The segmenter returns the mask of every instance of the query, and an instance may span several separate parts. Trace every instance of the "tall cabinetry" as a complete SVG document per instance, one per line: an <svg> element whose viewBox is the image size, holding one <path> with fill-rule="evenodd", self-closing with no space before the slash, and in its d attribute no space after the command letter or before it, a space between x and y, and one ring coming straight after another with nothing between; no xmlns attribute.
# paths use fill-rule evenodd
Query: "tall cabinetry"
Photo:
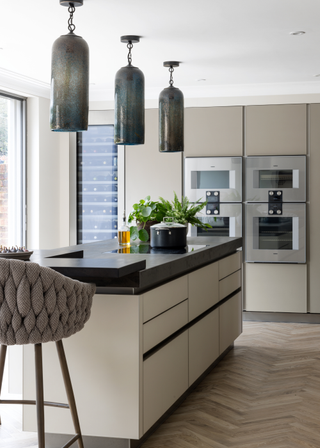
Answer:
<svg viewBox="0 0 320 448"><path fill-rule="evenodd" d="M320 178L319 174L320 160L320 104L311 104L309 107L309 169L309 204L307 204L308 220L307 242L309 249L307 253L308 267L309 311L312 313L320 313L320 277L319 273L320 259L320 238L319 234L320 212Z"/></svg>
<svg viewBox="0 0 320 448"><path fill-rule="evenodd" d="M292 105L272 105L250 106L245 107L245 155L249 156L270 155L301 155L307 153L307 104L294 104Z"/></svg>
<svg viewBox="0 0 320 448"><path fill-rule="evenodd" d="M289 105L266 105L245 107L245 155L249 158L253 156L294 156L307 154L307 104L291 104ZM308 312L307 299L307 264L259 263L244 263L244 309L248 311L269 312L285 312L304 313Z"/></svg>
<svg viewBox="0 0 320 448"><path fill-rule="evenodd" d="M243 106L233 106L231 107L190 108L185 108L185 148L184 153L185 157L242 156L243 152Z"/></svg>

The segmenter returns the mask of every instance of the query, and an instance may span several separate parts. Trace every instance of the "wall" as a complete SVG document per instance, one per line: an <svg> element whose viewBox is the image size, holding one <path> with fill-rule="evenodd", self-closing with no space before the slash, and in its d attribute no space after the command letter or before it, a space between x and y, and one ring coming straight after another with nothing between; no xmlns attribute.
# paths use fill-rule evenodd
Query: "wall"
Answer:
<svg viewBox="0 0 320 448"><path fill-rule="evenodd" d="M27 105L27 207L28 211L27 218L27 247L34 249L48 249L69 245L69 164L68 160L69 140L68 133L54 133L49 130L49 99L39 98L28 98Z"/></svg>
<svg viewBox="0 0 320 448"><path fill-rule="evenodd" d="M41 97L30 97L28 101L28 237L27 246L31 248L48 248L68 246L70 244L69 231L70 224L69 213L73 206L74 192L70 192L70 182L74 183L75 172L72 175L72 165L69 160L69 138L73 138L67 133L53 133L49 131L49 100ZM126 209L128 214L134 202L149 194L156 200L160 195L169 199L175 190L179 196L182 192L182 169L181 154L160 154L157 149L158 133L157 113L158 99L146 100L146 144L139 146L126 148L126 160L127 164L126 181ZM305 95L285 95L238 97L190 98L185 100L185 107L207 107L237 105L266 104L320 103L320 95L303 94ZM104 110L113 108L113 101L95 101L90 103L90 110Z"/></svg>

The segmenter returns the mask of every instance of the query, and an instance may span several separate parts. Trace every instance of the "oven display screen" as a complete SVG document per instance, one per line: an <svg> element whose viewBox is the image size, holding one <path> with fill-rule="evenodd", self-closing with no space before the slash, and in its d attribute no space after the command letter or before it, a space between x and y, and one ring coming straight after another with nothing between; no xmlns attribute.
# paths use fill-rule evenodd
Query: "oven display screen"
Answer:
<svg viewBox="0 0 320 448"><path fill-rule="evenodd" d="M259 219L259 249L276 250L293 250L293 227L292 218L288 217L264 217Z"/></svg>
<svg viewBox="0 0 320 448"><path fill-rule="evenodd" d="M293 170L259 170L259 188L278 189L293 188Z"/></svg>
<svg viewBox="0 0 320 448"><path fill-rule="evenodd" d="M196 189L207 189L211 190L220 189L229 189L230 187L229 175L229 171L197 171L197 184Z"/></svg>

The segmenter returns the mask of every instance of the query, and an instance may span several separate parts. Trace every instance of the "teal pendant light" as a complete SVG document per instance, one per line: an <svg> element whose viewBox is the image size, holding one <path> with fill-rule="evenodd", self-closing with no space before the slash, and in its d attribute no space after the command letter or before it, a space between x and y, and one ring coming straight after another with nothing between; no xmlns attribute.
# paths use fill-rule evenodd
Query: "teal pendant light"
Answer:
<svg viewBox="0 0 320 448"><path fill-rule="evenodd" d="M68 23L69 34L60 36L54 43L52 49L51 81L50 122L50 130L60 132L71 132L84 131L88 129L89 95L89 47L85 40L80 36L74 34L75 26L73 23L73 15L76 7L82 6L83 0L71 2L60 0L60 5L67 6L70 15Z"/></svg>
<svg viewBox="0 0 320 448"><path fill-rule="evenodd" d="M180 89L173 86L173 75L174 67L178 67L180 63L176 61L168 61L163 63L163 67L169 67L170 78L169 83L169 87L165 88L160 94L159 99L159 151L168 153L177 152L182 152L184 149L184 96Z"/></svg>

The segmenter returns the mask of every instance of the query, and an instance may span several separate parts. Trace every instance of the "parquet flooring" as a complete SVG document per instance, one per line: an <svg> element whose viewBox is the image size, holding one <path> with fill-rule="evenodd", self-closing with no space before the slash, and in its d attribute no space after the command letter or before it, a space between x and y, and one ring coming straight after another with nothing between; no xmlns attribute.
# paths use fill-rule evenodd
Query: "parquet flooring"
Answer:
<svg viewBox="0 0 320 448"><path fill-rule="evenodd" d="M320 325L273 323L244 322L244 333L236 340L234 349L224 359L202 382L182 404L157 430L143 445L142 448L314 448L320 448ZM13 411L8 410L14 406L2 406L1 412L3 424L0 428L0 448L37 448L36 435L20 432L19 412L15 416Z"/></svg>

